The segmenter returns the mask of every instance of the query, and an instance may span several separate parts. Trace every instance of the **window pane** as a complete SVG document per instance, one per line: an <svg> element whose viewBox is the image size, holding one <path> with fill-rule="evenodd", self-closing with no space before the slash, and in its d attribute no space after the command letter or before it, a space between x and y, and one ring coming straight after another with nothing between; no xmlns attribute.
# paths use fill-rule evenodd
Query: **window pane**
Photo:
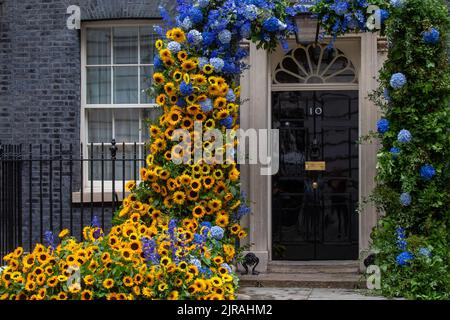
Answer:
<svg viewBox="0 0 450 320"><path fill-rule="evenodd" d="M87 31L87 64L91 65L110 64L111 60L111 50L110 43L111 37L110 32L111 34L110 28L88 28Z"/></svg>
<svg viewBox="0 0 450 320"><path fill-rule="evenodd" d="M106 143L110 143L112 139L112 109L88 109L88 142L99 143L103 142Z"/></svg>
<svg viewBox="0 0 450 320"><path fill-rule="evenodd" d="M148 26L144 27L140 27L140 51L141 64L151 64L153 63L153 59L155 52L155 46L154 44L157 38L157 36L153 30L153 26Z"/></svg>
<svg viewBox="0 0 450 320"><path fill-rule="evenodd" d="M88 67L87 70L87 104L111 104L111 71L110 67Z"/></svg>
<svg viewBox="0 0 450 320"><path fill-rule="evenodd" d="M127 142L139 142L139 117L140 109L119 109L114 111L115 125L115 138L118 143Z"/></svg>
<svg viewBox="0 0 450 320"><path fill-rule="evenodd" d="M114 45L114 64L138 64L138 27L122 27L120 28L114 28L114 37L113 41Z"/></svg>
<svg viewBox="0 0 450 320"><path fill-rule="evenodd" d="M139 159L142 159L139 151L143 149L140 145L136 144L136 148L133 144L132 146L128 145L125 146L125 153L124 150L123 144L117 144L118 150L117 155L117 159L115 163L115 173L116 181L119 180L118 185L122 183L122 180L128 181L129 180L139 180L139 169L144 165L143 161L139 161ZM125 157L125 161L123 160Z"/></svg>
<svg viewBox="0 0 450 320"><path fill-rule="evenodd" d="M144 67L141 67L140 75L141 79L140 83L141 95L141 99L140 104L145 104L154 103L154 98L149 97L147 93L147 91L151 86L152 82L153 68L154 67L148 66Z"/></svg>
<svg viewBox="0 0 450 320"><path fill-rule="evenodd" d="M138 67L114 67L114 104L138 104Z"/></svg>
<svg viewBox="0 0 450 320"><path fill-rule="evenodd" d="M110 160L111 156L110 150L111 144L105 144L102 149L102 145L96 145L92 146L88 145L88 155L86 158L93 160L88 162L88 179L93 180L102 181L102 177L104 181L112 181L112 164ZM104 162L102 160L102 153L103 155ZM92 157L90 156L92 151ZM90 171L92 166L92 172Z"/></svg>

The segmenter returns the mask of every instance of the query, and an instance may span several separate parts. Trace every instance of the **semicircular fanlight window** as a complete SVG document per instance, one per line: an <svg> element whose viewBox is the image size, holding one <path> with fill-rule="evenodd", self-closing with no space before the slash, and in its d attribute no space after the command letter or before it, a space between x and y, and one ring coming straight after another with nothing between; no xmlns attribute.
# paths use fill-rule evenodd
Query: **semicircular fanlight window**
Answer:
<svg viewBox="0 0 450 320"><path fill-rule="evenodd" d="M352 61L339 50L335 48L327 49L325 45L317 45L311 44L305 47L301 46L288 52L279 63L276 68L273 77L273 84L319 84L342 83L357 83L357 73Z"/></svg>

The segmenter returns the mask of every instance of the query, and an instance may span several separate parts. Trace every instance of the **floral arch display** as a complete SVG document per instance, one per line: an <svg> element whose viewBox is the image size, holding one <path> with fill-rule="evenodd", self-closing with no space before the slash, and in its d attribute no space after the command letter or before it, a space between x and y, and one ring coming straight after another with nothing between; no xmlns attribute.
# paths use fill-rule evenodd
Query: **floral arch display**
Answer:
<svg viewBox="0 0 450 320"><path fill-rule="evenodd" d="M142 183L129 182L126 186L131 192L115 215L113 229L106 235L95 220L84 229L84 240L80 242L62 230L58 238L48 231L45 244L38 244L32 252L26 254L21 247L4 257L8 264L0 277L0 299L235 299L239 280L233 267L240 255L235 242L247 234L238 222L249 211L239 189L239 170L231 157L220 163L221 152L208 150L208 143L204 144L203 160L196 162L188 160L193 148L181 148L172 138L176 129L191 130L199 120L203 129L217 128L226 136L226 130L239 128L238 120L240 99L239 76L245 67L242 60L248 53L238 45L242 39L251 39L259 48L273 50L280 41L285 48L287 36L297 31L293 18L301 12L310 11L316 14L325 32L334 37L349 32L366 31L366 23L376 19L383 21L389 16L388 9L393 11L388 34L394 49L382 75L383 85L387 85L389 73L406 73L392 78L389 90L392 107L388 107L386 120L379 124L384 143L380 184L385 184L393 191L382 193L382 208L390 224L374 236L378 245L383 238L390 251L381 246L375 260L383 265L384 270L401 274L397 278L403 279L413 271L403 271L415 263L411 256L417 254L406 251L396 259L403 263L391 271L396 236L380 236L381 232L400 226L406 229L397 235L404 242L417 227L409 215L427 210L422 205L427 202L432 208L429 218L420 220L440 232L429 234L435 238L446 237L449 215L448 184L444 184L445 159L449 159L450 141L441 138L445 130L428 137L439 141L431 147L418 153L417 148L401 141L411 140L411 134L402 131L400 142L394 142L394 131L408 125L414 137L424 133L413 107L421 100L424 113L440 112L440 117L429 118L426 123L430 127L434 118L440 126L448 118L448 110L442 107L445 101L443 95L448 92L448 78L441 74L447 66L441 55L445 52L443 40L448 25L441 0L372 1L381 8L370 11L368 1L321 0L307 6L301 1L293 6L289 0L178 0L177 14L173 19L162 9L165 26L157 29L161 37L155 44L159 54L155 58L154 86L150 90L164 111L158 123L149 126L151 155L147 159L147 167L140 171ZM426 159L428 164L421 168L421 181L401 172L416 170L405 159ZM436 45L424 48L421 42L426 61L418 54L415 41L425 38L427 42L436 38L435 30L439 32ZM425 93L414 82L415 78L425 80L427 99L411 100L414 95ZM402 207L386 202L401 189L409 193L401 196ZM391 145L400 149L399 164L394 166L388 150ZM198 135L195 131L182 139L186 146L196 146ZM401 10L405 6L429 23L418 23ZM425 75L427 70L433 72L433 81L427 82ZM419 11L422 2L434 9ZM407 28L406 34L397 34L398 27ZM178 164L174 161L187 158L187 164ZM435 290L446 289L439 283ZM416 189L427 190L422 196ZM434 91L440 98L430 98ZM409 108L403 113L401 106ZM399 283L386 282L393 286Z"/></svg>

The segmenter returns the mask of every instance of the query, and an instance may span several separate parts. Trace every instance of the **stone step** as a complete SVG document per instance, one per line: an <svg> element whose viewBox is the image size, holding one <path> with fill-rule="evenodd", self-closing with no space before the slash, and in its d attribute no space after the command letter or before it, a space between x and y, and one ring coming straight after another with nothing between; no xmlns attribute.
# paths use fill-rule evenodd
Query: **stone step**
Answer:
<svg viewBox="0 0 450 320"><path fill-rule="evenodd" d="M365 288L365 281L361 274L357 273L262 273L258 275L240 275L240 286L245 287L286 287L309 288L324 288L347 289Z"/></svg>
<svg viewBox="0 0 450 320"><path fill-rule="evenodd" d="M274 273L303 274L317 273L348 274L359 274L359 261L271 261L268 265L267 273Z"/></svg>

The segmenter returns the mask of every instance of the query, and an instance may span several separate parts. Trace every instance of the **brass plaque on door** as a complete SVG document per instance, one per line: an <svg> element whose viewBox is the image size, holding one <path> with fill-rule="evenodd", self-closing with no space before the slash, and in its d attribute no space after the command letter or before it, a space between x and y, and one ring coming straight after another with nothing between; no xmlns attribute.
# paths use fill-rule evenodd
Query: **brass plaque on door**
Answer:
<svg viewBox="0 0 450 320"><path fill-rule="evenodd" d="M325 171L326 169L326 162L324 161L306 161L305 164L305 170L308 171Z"/></svg>

